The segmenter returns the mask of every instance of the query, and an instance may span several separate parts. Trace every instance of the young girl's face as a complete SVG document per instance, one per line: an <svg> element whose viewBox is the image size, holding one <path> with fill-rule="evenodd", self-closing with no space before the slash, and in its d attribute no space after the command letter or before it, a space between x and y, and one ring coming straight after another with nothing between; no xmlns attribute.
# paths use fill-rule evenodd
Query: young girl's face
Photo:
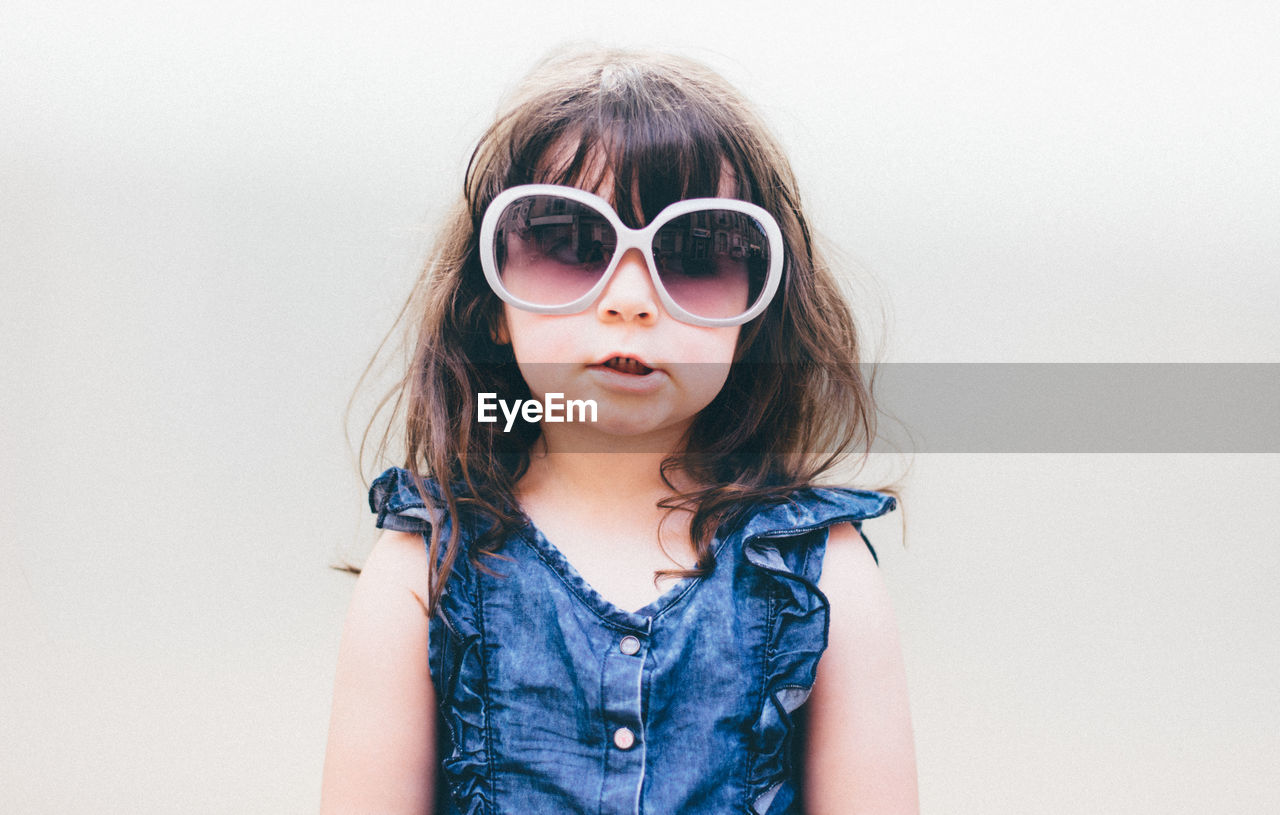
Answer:
<svg viewBox="0 0 1280 815"><path fill-rule="evenodd" d="M593 400L597 403L596 421L590 425L544 424L542 430L548 441L573 436L600 451L651 444L653 451L670 452L679 444L696 415L714 399L724 385L733 362L740 326L704 327L677 320L666 311L652 281L645 256L638 249L628 249L599 298L580 313L557 315L532 313L505 303L500 339L510 343L521 373L534 396L543 401L548 393L562 394L566 399ZM608 200L613 187L611 174L605 173L601 185L590 191ZM732 179L722 180L721 195L732 198Z"/></svg>

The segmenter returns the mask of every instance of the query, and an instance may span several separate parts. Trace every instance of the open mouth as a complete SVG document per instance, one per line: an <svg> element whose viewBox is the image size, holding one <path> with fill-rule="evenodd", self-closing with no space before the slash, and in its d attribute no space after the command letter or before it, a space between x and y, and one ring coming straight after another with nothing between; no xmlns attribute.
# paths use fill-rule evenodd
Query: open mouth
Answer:
<svg viewBox="0 0 1280 815"><path fill-rule="evenodd" d="M602 366L621 373L639 376L643 376L653 372L654 369L631 357L614 356L604 361Z"/></svg>

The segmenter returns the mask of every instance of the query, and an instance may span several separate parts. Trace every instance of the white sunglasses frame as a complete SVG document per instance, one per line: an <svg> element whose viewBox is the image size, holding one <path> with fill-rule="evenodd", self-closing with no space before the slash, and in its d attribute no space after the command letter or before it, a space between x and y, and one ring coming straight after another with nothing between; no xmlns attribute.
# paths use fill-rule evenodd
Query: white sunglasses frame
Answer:
<svg viewBox="0 0 1280 815"><path fill-rule="evenodd" d="M490 287L502 300L519 309L540 314L570 314L585 311L597 300L607 286L627 250L637 247L644 256L654 289L666 311L677 320L698 326L727 327L742 325L763 313L774 297L780 284L784 259L784 245L780 228L770 212L750 202L725 198L699 198L677 201L666 207L645 227L636 230L626 226L609 203L595 194L577 188L550 184L531 184L511 187L496 195L484 212L479 237L480 262ZM496 262L494 238L498 222L510 203L520 198L534 195L550 195L568 199L592 208L605 217L617 234L617 243L608 266L597 282L582 296L568 303L552 306L533 304L516 297L502 285ZM769 267L764 286L755 304L741 315L729 318L708 318L691 314L676 303L662 284L652 252L653 239L658 230L673 219L689 213L710 209L727 210L750 215L762 228L770 246Z"/></svg>

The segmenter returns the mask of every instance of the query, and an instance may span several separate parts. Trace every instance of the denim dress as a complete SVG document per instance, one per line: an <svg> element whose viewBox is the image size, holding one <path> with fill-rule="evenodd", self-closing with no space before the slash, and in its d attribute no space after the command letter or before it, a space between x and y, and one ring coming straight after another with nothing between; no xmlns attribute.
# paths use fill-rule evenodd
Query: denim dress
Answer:
<svg viewBox="0 0 1280 815"><path fill-rule="evenodd" d="M492 575L475 567L461 550L429 629L429 670L439 704L437 812L452 815L570 813L609 815L781 814L801 812L798 734L820 656L827 645L828 600L817 587L830 525L875 517L895 508L893 497L872 491L814 488L794 493L789 503L752 508L721 528L714 542L715 568L707 577L682 579L652 603L633 613L615 606L588 585L563 555L531 524L504 540L500 558L481 556ZM434 522L447 537L451 520L422 500L406 471L393 467L373 482L369 499L379 527L428 535ZM469 545L475 525L462 521L462 544Z"/></svg>

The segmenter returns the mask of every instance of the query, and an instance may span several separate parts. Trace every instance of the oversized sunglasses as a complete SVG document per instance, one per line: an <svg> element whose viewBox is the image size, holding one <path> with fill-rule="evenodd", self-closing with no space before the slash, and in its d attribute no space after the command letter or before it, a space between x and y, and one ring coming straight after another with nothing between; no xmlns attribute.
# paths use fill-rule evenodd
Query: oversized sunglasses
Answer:
<svg viewBox="0 0 1280 815"><path fill-rule="evenodd" d="M570 314L586 310L603 292L627 249L638 248L644 255L655 291L669 315L689 324L713 327L741 325L762 313L776 292L781 278L784 252L781 231L773 217L761 207L737 199L705 198L682 200L669 205L642 229L630 229L604 199L578 188L541 184L510 187L495 197L484 213L479 238L480 261L490 286L501 299L517 308L542 314Z"/></svg>

